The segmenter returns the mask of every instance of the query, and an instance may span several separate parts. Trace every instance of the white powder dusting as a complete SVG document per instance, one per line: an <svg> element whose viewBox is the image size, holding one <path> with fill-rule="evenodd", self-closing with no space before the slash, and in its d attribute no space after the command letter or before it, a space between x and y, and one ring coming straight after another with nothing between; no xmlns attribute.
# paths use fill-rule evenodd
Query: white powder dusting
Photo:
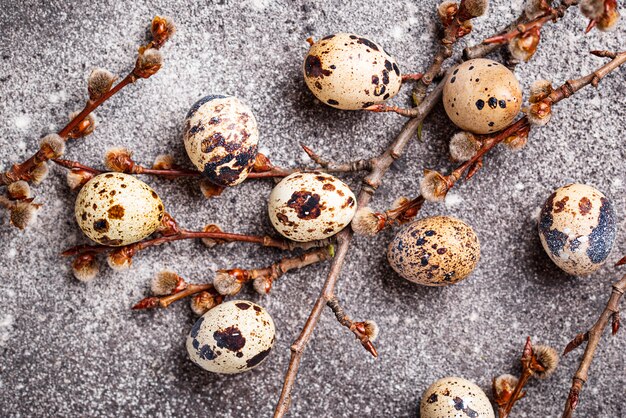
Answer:
<svg viewBox="0 0 626 418"><path fill-rule="evenodd" d="M517 191L521 191L524 190L525 186L523 183L519 182L514 185L516 186L514 186Z"/></svg>
<svg viewBox="0 0 626 418"><path fill-rule="evenodd" d="M30 117L26 115L20 115L14 119L15 126L19 129L25 129L29 126L30 122Z"/></svg>
<svg viewBox="0 0 626 418"><path fill-rule="evenodd" d="M13 328L14 321L14 317L10 314L0 318L0 347L4 347L9 340L10 334Z"/></svg>
<svg viewBox="0 0 626 418"><path fill-rule="evenodd" d="M531 215L531 219L536 221L537 220L539 219L541 211L541 207L539 206L538 206L532 211Z"/></svg>
<svg viewBox="0 0 626 418"><path fill-rule="evenodd" d="M455 193L448 193L446 196L445 201L445 205L447 208L451 208L459 205L463 202L463 198L459 195Z"/></svg>

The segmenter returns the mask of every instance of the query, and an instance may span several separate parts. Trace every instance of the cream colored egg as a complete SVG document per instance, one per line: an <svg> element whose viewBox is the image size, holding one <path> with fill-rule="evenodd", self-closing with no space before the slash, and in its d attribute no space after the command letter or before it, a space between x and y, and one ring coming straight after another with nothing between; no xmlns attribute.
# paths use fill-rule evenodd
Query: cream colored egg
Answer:
<svg viewBox="0 0 626 418"><path fill-rule="evenodd" d="M616 218L612 203L606 196L596 189L590 186L582 184L571 184L560 188L551 194L543 206L539 222L539 236L544 249L555 264L570 275L586 275L593 272L603 265L610 253L616 236L617 229Z"/></svg>
<svg viewBox="0 0 626 418"><path fill-rule="evenodd" d="M104 173L93 178L82 187L76 199L75 208L75 216L81 230L92 240L102 245L119 246L130 244L141 240L152 234L158 227L164 215L164 207L162 201L154 190L145 183L130 175L121 173Z"/></svg>
<svg viewBox="0 0 626 418"><path fill-rule="evenodd" d="M409 224L397 233L389 245L388 250L388 260L393 269L404 278L415 283L431 286L445 286L459 282L469 276L476 266L480 257L480 244L478 238L473 230L469 225L458 219L446 216L436 216L421 219Z"/></svg>
<svg viewBox="0 0 626 418"><path fill-rule="evenodd" d="M443 101L446 112L450 119L459 127L464 130L479 134L485 134L502 130L512 123L520 111L522 100L522 93L520 85L514 74L502 64L491 60L481 58L467 61L456 67L445 81L443 93Z"/></svg>
<svg viewBox="0 0 626 418"><path fill-rule="evenodd" d="M186 346L191 360L199 366L210 372L228 374L241 373L249 370L257 366L266 359L272 349L275 339L275 327L272 319L265 309L254 303L242 300L236 300L223 303L211 309L196 321L187 339Z"/></svg>
<svg viewBox="0 0 626 418"><path fill-rule="evenodd" d="M400 70L394 58L389 55L381 46L359 35L348 33L339 33L322 38L311 46L305 59L303 66L305 82L314 95L322 102L336 108L350 110L362 109L371 105L381 103L397 94L402 82Z"/></svg>
<svg viewBox="0 0 626 418"><path fill-rule="evenodd" d="M256 120L250 108L237 98L218 95L211 95L203 98L193 105L186 116L184 135L184 143L189 158L199 171L210 181L219 186L234 186L244 181L252 169L258 150L258 129Z"/></svg>
<svg viewBox="0 0 626 418"><path fill-rule="evenodd" d="M475 384L465 379L457 377L448 377L437 380L424 392L420 404L420 418L495 418L495 414L492 406L488 398L481 388Z"/></svg>
<svg viewBox="0 0 626 418"><path fill-rule="evenodd" d="M274 187L270 195L268 209L270 220L277 231L287 238L296 241L304 242L327 238L339 232L349 224L356 211L356 200L354 195L347 185L337 178L328 174L316 172L308 173L295 173L286 177Z"/></svg>

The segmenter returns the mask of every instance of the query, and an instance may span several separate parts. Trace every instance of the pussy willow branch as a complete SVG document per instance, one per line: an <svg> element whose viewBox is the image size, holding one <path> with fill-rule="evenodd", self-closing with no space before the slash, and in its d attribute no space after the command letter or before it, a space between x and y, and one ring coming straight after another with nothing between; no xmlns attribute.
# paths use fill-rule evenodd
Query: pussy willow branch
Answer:
<svg viewBox="0 0 626 418"><path fill-rule="evenodd" d="M468 60L482 57L499 49L502 45L498 43L482 43L465 48L463 52L463 56L465 60ZM519 31L525 23L527 25L529 21L524 12L519 16L516 21L506 27L495 35L486 39L491 39L496 37L505 35L514 31ZM551 19L556 22L558 19L562 18L569 7L574 6L578 4L578 0L563 0L558 7L554 8L554 13L550 12ZM538 17L540 20L543 16Z"/></svg>
<svg viewBox="0 0 626 418"><path fill-rule="evenodd" d="M566 348L564 354L565 355L586 341L587 342L583 357L573 379L572 385L567 399L562 417L565 418L571 418L579 402L580 393L588 377L588 373L596 351L605 329L611 320L613 327L612 332L614 336L619 328L619 304L626 290L626 274L621 279L612 285L612 291L605 308L596 322L586 333L578 335Z"/></svg>
<svg viewBox="0 0 626 418"><path fill-rule="evenodd" d="M171 242L189 239L210 239L229 242L244 242L257 244L266 247L278 248L282 250L307 249L330 245L333 239L328 239L306 242L298 242L267 236L260 236L221 232L193 231L181 229L177 233L146 239L142 241L124 246L114 247L102 245L79 245L66 250L61 254L64 256L79 256L83 254L108 253L115 251L124 251L131 257L138 252L147 248L160 245Z"/></svg>
<svg viewBox="0 0 626 418"><path fill-rule="evenodd" d="M85 118L101 105L120 91L125 87L135 82L139 78L147 78L138 75L138 60L134 68L118 83L96 100L88 100L82 111L75 116L68 124L57 133L62 138L67 142L73 130L78 127ZM34 169L41 164L55 157L48 150L41 148L24 162L15 164L7 171L0 175L0 186L9 184L21 180L30 181ZM145 48L158 48L162 45L157 45L150 42Z"/></svg>

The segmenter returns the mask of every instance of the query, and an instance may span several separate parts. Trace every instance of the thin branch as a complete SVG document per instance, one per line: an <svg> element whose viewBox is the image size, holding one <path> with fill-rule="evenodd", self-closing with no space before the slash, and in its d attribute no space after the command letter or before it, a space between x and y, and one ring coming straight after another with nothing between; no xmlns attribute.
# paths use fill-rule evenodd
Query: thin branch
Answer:
<svg viewBox="0 0 626 418"><path fill-rule="evenodd" d="M599 344L605 329L611 321L613 336L619 331L619 304L626 290L626 274L621 279L612 285L612 291L605 308L596 322L587 332L578 336L567 345L564 355L584 342L587 342L585 350L579 366L574 376L571 388L567 399L562 417L565 418L571 418L579 403L579 399L582 389L588 378L588 374L597 348Z"/></svg>

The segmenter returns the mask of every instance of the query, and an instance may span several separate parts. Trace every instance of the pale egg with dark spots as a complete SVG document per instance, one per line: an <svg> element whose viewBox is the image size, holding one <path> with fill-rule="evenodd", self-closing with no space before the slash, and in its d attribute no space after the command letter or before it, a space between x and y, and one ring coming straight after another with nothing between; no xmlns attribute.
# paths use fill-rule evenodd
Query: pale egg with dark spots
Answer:
<svg viewBox="0 0 626 418"><path fill-rule="evenodd" d="M393 269L401 276L410 281L424 285L433 286L447 286L458 282L468 277L475 268L480 258L480 246L478 238L474 231L468 224L456 218L445 216L436 216L417 220L406 226L395 235L388 248L388 260Z"/></svg>
<svg viewBox="0 0 626 418"><path fill-rule="evenodd" d="M273 320L267 311L259 305L245 300L235 300L223 303L211 309L198 319L187 337L186 346L190 359L196 364L209 372L225 374L241 373L250 370L263 362L269 354L275 341L275 329Z"/></svg>
<svg viewBox="0 0 626 418"><path fill-rule="evenodd" d="M461 129L478 134L486 134L502 130L507 127L513 122L520 111L522 100L522 92L519 82L513 73L503 65L495 61L480 58L467 61L457 66L448 76L444 84L443 97L444 108L450 119Z"/></svg>
<svg viewBox="0 0 626 418"><path fill-rule="evenodd" d="M420 418L495 418L495 414L492 406L488 398L484 392L480 387L468 380L458 377L448 377L437 380L424 392L420 402Z"/></svg>
<svg viewBox="0 0 626 418"><path fill-rule="evenodd" d="M556 190L547 200L542 207L539 222L539 236L544 249L554 263L564 271L571 275L586 275L592 273L603 265L610 253L616 236L617 228L615 212L612 203L606 196L596 189L590 186L582 184L570 184Z"/></svg>
<svg viewBox="0 0 626 418"><path fill-rule="evenodd" d="M186 117L184 132L184 145L189 158L199 171L211 182L219 186L234 186L244 181L253 167L258 151L258 131L257 122L250 108L236 97L217 95L209 95L196 102L189 111Z"/></svg>
<svg viewBox="0 0 626 418"><path fill-rule="evenodd" d="M329 174L318 172L301 172L292 174L286 177L275 186L269 197L268 210L271 222L278 232L286 238L296 241L305 242L327 238L339 232L350 223L357 209L356 199L353 193L347 185L337 178Z"/></svg>
<svg viewBox="0 0 626 418"><path fill-rule="evenodd" d="M141 240L152 234L159 226L164 215L164 207L162 201L154 190L145 183L130 175L122 173L104 173L93 178L84 185L78 194L75 204L75 217L80 228L88 237L99 244L111 246L120 246L130 244Z"/></svg>
<svg viewBox="0 0 626 418"><path fill-rule="evenodd" d="M310 90L321 102L336 108L348 110L362 109L372 105L381 103L397 94L402 84L402 79L400 70L394 58L389 55L380 45L364 37L350 33L339 33L322 38L313 44L310 48L303 64L303 69L305 81Z"/></svg>

